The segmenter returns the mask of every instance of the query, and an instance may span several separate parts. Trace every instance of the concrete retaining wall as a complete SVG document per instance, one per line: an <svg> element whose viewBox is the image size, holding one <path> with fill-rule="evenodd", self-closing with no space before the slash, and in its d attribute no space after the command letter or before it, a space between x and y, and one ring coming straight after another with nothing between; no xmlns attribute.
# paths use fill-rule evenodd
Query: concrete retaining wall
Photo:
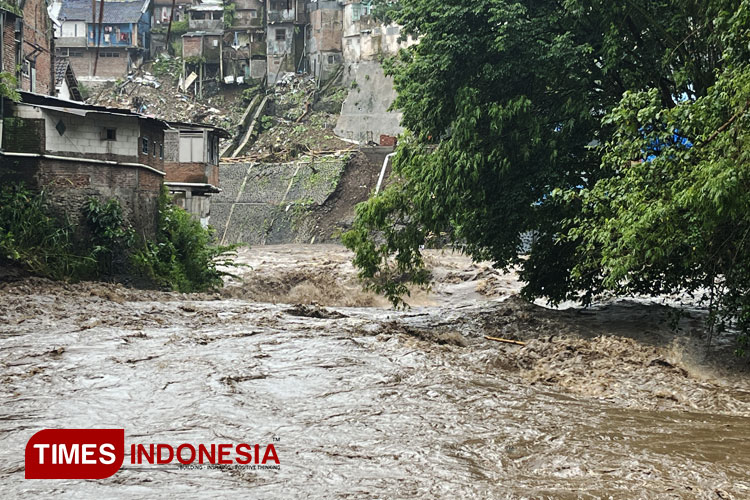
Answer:
<svg viewBox="0 0 750 500"><path fill-rule="evenodd" d="M397 96L392 78L386 76L380 63L371 61L364 61L348 65L344 72L344 85L350 87L349 94L343 104L337 124L334 131L339 137L364 143L373 142L378 143L380 135L397 136L402 133L403 129L400 125L402 113L387 111Z"/></svg>
<svg viewBox="0 0 750 500"><path fill-rule="evenodd" d="M212 197L211 205L210 224L216 229L219 240L225 243L269 244L286 243L309 243L315 233L315 223L309 212L317 206L323 205L336 188L349 158L342 156L299 160L298 162L279 164L225 163L220 164L220 182L223 192Z"/></svg>

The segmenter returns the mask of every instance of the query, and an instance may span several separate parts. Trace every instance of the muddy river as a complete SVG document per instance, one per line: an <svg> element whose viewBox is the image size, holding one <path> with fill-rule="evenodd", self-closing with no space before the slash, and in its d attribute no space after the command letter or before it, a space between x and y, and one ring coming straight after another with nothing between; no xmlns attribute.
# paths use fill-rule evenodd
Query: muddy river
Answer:
<svg viewBox="0 0 750 500"><path fill-rule="evenodd" d="M675 333L669 323L669 308L659 301L619 300L586 309L553 310L517 299L518 280L458 255L434 253L428 257L436 280L432 290L414 292L409 310L395 311L379 298L359 290L347 251L335 246L279 246L242 250L243 280L234 280L220 294L194 295L131 290L118 285L84 283L69 285L28 278L0 285L0 367L2 399L0 410L0 490L3 498L191 498L214 497L265 498L750 498L750 377L746 366L732 358L728 341L715 339L707 355L699 310L687 311ZM278 470L191 469L130 464L128 448L123 469L106 480L24 480L24 445L35 432L45 428L125 428L126 443L274 443L281 463ZM487 336L519 341L514 344L487 340Z"/></svg>

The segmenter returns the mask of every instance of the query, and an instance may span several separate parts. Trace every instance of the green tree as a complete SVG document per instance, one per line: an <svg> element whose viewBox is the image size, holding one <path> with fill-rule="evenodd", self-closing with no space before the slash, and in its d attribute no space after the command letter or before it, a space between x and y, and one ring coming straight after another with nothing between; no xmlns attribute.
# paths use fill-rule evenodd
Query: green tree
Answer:
<svg viewBox="0 0 750 500"><path fill-rule="evenodd" d="M370 4L371 10L371 15L377 20L385 24L389 24L395 21L399 11L401 8L401 4L400 0L371 0Z"/></svg>
<svg viewBox="0 0 750 500"><path fill-rule="evenodd" d="M397 303L409 283L424 283L427 279L419 249L441 234L476 258L491 260L499 267L519 265L527 296L543 296L555 301L570 297L590 298L609 284L596 265L580 266L581 258L594 265L601 256L581 250L582 241L573 236L576 225L582 223L583 199L577 193L613 176L616 169L603 160L606 145L616 136L619 124L607 115L618 107L625 92L648 91L661 109L674 109L684 100L694 102L707 95L723 65L728 21L746 1L706 1L631 0L617 3L592 0L537 1L525 0L401 0L397 17L405 32L419 37L420 42L386 64L399 94L393 106L401 110L408 135L400 144L393 168L398 179L389 189L358 207L354 228L344 236L344 243L355 251L355 263L368 284ZM520 255L521 236L531 231L537 236L527 259Z"/></svg>
<svg viewBox="0 0 750 500"><path fill-rule="evenodd" d="M576 263L572 273L573 283L587 275L601 275L603 287L622 293L641 293L652 294L687 291L705 299L711 305L709 326L721 329L731 325L740 329L740 352L747 348L747 332L750 327L750 135L750 57L748 45L750 20L750 2L742 2L735 9L721 13L713 24L720 32L724 52L716 81L696 100L687 97L672 107L664 106L657 89L628 93L604 121L615 128L605 146L602 167L610 175L589 189L557 193L560 197L578 200L583 210L570 221L566 238L578 245Z"/></svg>

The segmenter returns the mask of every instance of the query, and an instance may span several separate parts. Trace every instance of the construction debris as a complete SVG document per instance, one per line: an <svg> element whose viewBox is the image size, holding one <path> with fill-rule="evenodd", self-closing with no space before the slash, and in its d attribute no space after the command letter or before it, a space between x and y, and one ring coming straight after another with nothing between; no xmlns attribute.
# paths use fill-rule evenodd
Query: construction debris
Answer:
<svg viewBox="0 0 750 500"><path fill-rule="evenodd" d="M88 99L88 103L112 107L128 108L145 115L158 117L170 121L203 123L224 128L233 133L233 138L222 142L220 149L224 161L288 161L304 154L319 155L351 150L351 144L340 139L333 133L347 90L337 86L340 73L320 88L316 79L309 75L284 74L275 85L265 91L257 86L225 86L213 81L203 81L204 97L201 101L192 92L197 82L194 73L182 80L173 71L182 64L180 59L162 55L157 61L145 65L136 73L118 81Z"/></svg>
<svg viewBox="0 0 750 500"><path fill-rule="evenodd" d="M206 85L204 100L198 100L191 92L190 88L186 91L181 90L175 74L156 75L150 71L152 63L145 65L136 73L118 81L88 99L87 103L112 107L127 108L137 112L171 121L204 123L230 129L236 124L244 108L241 87L233 86L219 88L217 83L213 88L213 94L209 96L212 86Z"/></svg>

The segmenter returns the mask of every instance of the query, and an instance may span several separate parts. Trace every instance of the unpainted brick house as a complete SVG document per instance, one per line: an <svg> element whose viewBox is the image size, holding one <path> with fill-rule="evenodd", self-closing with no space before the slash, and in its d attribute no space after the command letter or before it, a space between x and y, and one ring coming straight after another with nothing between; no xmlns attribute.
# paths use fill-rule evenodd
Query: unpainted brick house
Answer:
<svg viewBox="0 0 750 500"><path fill-rule="evenodd" d="M0 0L0 72L7 72L16 77L18 89L54 95L53 38L52 24L47 13L47 6L45 0Z"/></svg>

